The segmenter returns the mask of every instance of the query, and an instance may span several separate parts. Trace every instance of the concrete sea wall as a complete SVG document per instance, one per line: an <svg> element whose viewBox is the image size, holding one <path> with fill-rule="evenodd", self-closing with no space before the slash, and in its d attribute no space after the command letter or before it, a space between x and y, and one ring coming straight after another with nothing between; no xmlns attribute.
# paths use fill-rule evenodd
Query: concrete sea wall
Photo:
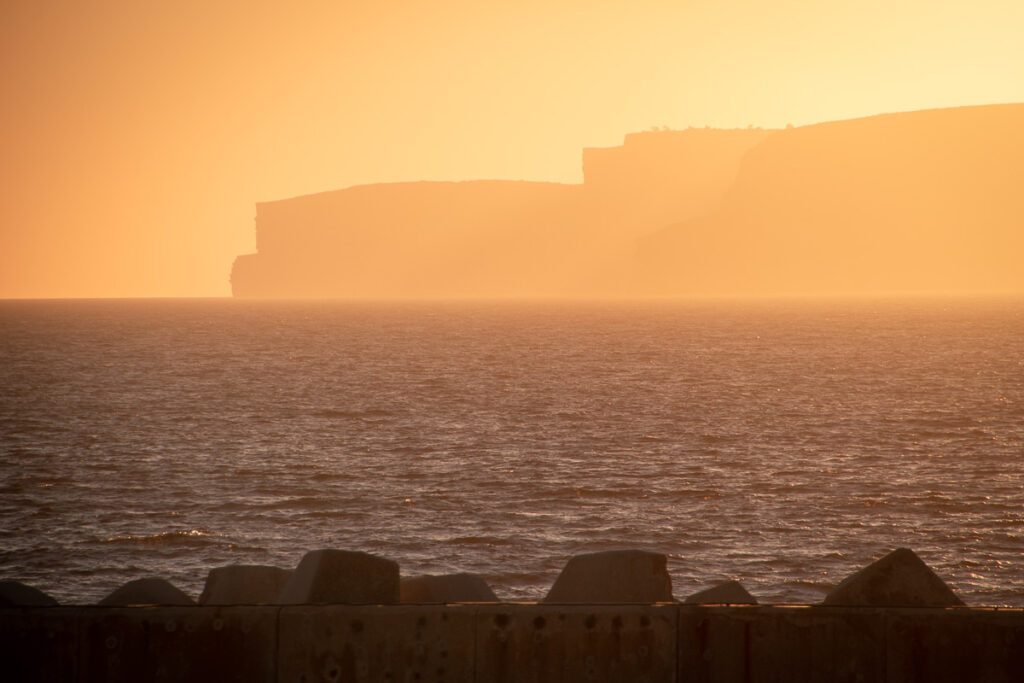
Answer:
<svg viewBox="0 0 1024 683"><path fill-rule="evenodd" d="M29 607L0 609L0 680L81 682L210 681L337 683L345 681L536 682L611 681L682 683L722 681L1002 682L1024 681L1024 609L791 606L704 606L675 604L495 604L130 607Z"/></svg>

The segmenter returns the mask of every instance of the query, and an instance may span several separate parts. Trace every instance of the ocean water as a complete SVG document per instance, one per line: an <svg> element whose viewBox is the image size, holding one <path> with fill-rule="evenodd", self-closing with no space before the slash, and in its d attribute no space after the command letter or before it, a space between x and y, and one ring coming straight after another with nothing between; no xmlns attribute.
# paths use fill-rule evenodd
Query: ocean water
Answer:
<svg viewBox="0 0 1024 683"><path fill-rule="evenodd" d="M0 301L0 576L34 584L66 603L93 603L127 580L156 574L197 597L209 568L237 562L294 567L305 551L326 547L358 549L395 559L405 575L465 571L483 574L503 600L542 598L569 556L578 553L632 546L667 553L677 599L725 579L738 579L764 603L814 603L845 576L896 546L911 547L971 605L1024 605L1024 300L629 303L422 303L262 302L227 300Z"/></svg>

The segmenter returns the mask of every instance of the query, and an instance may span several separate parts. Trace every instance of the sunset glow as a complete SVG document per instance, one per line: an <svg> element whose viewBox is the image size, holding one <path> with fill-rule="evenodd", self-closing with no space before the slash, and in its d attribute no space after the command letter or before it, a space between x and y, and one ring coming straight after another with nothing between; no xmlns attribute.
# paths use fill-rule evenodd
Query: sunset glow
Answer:
<svg viewBox="0 0 1024 683"><path fill-rule="evenodd" d="M0 297L227 296L232 259L255 250L254 204L368 183L425 180L516 179L580 183L582 148L618 146L626 134L658 127L779 128L899 111L1024 101L1024 4L1010 0L968 2L848 3L784 0L780 2L524 2L500 4L461 2L304 2L287 6L270 2L164 3L96 2L5 3L0 10L0 77L3 198L0 202Z"/></svg>

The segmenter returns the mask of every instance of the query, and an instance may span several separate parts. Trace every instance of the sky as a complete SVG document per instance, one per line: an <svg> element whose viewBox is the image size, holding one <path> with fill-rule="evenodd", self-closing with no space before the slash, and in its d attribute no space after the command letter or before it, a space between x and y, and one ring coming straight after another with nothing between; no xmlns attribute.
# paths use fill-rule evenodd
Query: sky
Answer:
<svg viewBox="0 0 1024 683"><path fill-rule="evenodd" d="M0 5L0 298L229 296L229 270L236 255L255 251L254 203L374 182L497 178L581 182L581 148L620 144L624 134L654 127L783 127L897 111L1024 100L1024 4L1018 0L843 2L820 0L511 2L348 0L139 2L135 0L10 0Z"/></svg>

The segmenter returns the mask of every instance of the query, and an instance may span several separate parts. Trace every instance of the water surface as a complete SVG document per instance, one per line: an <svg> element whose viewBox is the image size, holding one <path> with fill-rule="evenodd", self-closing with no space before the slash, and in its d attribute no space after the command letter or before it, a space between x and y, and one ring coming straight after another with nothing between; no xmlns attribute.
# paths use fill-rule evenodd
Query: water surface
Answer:
<svg viewBox="0 0 1024 683"><path fill-rule="evenodd" d="M763 602L814 602L846 575L896 546L912 547L971 604L1024 604L1024 301L991 301L394 304L210 300L0 301L0 576L32 583L65 602L95 602L127 580L158 574L197 596L209 568L235 562L294 566L306 550L331 547L371 551L397 560L404 574L468 571L483 574L504 600L541 598L570 555L632 546L668 553L675 594L680 599L718 580L737 578Z"/></svg>

